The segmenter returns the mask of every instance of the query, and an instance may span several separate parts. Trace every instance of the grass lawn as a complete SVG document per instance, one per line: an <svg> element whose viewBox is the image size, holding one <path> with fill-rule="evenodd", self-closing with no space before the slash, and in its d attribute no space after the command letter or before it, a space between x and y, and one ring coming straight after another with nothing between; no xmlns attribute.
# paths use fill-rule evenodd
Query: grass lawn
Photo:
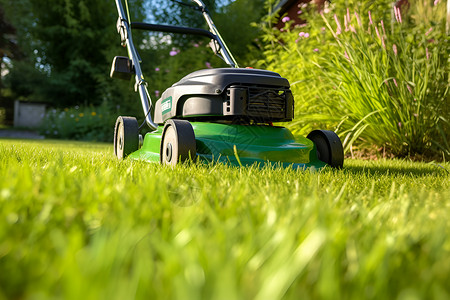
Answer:
<svg viewBox="0 0 450 300"><path fill-rule="evenodd" d="M72 142L0 140L0 299L270 299L450 299L450 163L417 163L401 160L370 161L346 160L344 170L325 169L320 172L229 167L222 165L184 165L173 168L131 160L119 162L113 157L111 145Z"/></svg>

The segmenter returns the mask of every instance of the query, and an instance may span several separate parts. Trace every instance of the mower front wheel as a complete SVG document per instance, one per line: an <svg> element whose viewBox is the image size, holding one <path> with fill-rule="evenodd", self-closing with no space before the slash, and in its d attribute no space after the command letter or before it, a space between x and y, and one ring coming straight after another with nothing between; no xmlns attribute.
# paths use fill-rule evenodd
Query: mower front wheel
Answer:
<svg viewBox="0 0 450 300"><path fill-rule="evenodd" d="M160 150L160 158L161 164L173 165L190 159L194 160L196 155L196 142L193 128L189 121L183 120L169 119L165 124L162 135Z"/></svg>
<svg viewBox="0 0 450 300"><path fill-rule="evenodd" d="M123 159L133 152L138 150L139 144L139 127L136 118L132 117L119 116L116 121L114 135L114 152L117 158L121 160Z"/></svg>
<svg viewBox="0 0 450 300"><path fill-rule="evenodd" d="M314 130L308 134L307 138L311 140L315 145L317 156L319 160L324 162L334 168L342 168L343 166L344 156L342 143L341 141L335 132L327 130Z"/></svg>

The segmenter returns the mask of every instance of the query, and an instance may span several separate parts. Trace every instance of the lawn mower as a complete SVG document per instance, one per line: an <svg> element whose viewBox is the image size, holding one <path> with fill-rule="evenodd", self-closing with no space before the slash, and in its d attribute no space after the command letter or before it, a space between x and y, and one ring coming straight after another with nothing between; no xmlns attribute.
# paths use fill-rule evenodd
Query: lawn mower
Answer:
<svg viewBox="0 0 450 300"><path fill-rule="evenodd" d="M173 165L189 160L225 163L238 166L246 166L256 164L262 166L267 164L284 167L319 169L327 165L336 168L342 167L344 158L342 144L339 138L334 132L326 130L314 130L306 137L295 137L287 128L273 125L274 122L288 122L294 118L294 101L288 80L274 72L249 68L240 68L220 35L209 14L202 0L192 0L193 4L180 3L200 11L210 30L205 29L143 23L131 23L124 11L121 0L116 0L118 15L117 30L120 35L122 45L127 47L128 57L116 56L113 60L110 77L128 80L135 76L135 90L139 93L146 124L150 130L143 138L136 118L123 116L117 118L114 133L114 153L120 159L128 158ZM229 67L199 70L187 75L162 93L160 98L152 102L142 73L139 56L132 39L132 30L146 30L204 36L212 40L210 44L216 55L223 59Z"/></svg>

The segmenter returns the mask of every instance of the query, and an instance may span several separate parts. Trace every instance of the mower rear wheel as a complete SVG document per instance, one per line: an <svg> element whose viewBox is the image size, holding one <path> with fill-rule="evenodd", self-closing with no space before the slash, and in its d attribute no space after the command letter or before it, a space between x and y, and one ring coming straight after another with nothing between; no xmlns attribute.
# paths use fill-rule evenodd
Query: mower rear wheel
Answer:
<svg viewBox="0 0 450 300"><path fill-rule="evenodd" d="M116 121L115 127L114 138L114 152L118 159L122 160L134 151L138 150L139 144L139 127L136 118L132 117L119 116Z"/></svg>
<svg viewBox="0 0 450 300"><path fill-rule="evenodd" d="M160 160L162 164L175 165L186 160L190 159L194 160L196 155L196 143L194 131L192 126L187 120L181 120L169 119L165 124L162 136L160 150Z"/></svg>
<svg viewBox="0 0 450 300"><path fill-rule="evenodd" d="M314 142L316 149L318 159L326 163L334 168L342 168L344 159L343 148L341 141L335 132L327 130L314 130L308 134L307 138Z"/></svg>

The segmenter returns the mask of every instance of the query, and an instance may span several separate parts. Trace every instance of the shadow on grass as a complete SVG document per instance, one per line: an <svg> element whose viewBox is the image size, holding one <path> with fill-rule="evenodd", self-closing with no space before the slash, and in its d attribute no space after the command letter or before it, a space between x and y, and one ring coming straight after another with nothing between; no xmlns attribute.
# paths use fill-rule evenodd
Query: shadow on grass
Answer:
<svg viewBox="0 0 450 300"><path fill-rule="evenodd" d="M410 162L405 162L403 165L401 161L397 161L394 163L388 164L382 163L384 164L356 165L344 165L343 171L350 174L357 175L382 176L390 176L388 175L397 176L422 177L432 175L450 175L450 169L448 164L430 163L426 163L414 164Z"/></svg>

